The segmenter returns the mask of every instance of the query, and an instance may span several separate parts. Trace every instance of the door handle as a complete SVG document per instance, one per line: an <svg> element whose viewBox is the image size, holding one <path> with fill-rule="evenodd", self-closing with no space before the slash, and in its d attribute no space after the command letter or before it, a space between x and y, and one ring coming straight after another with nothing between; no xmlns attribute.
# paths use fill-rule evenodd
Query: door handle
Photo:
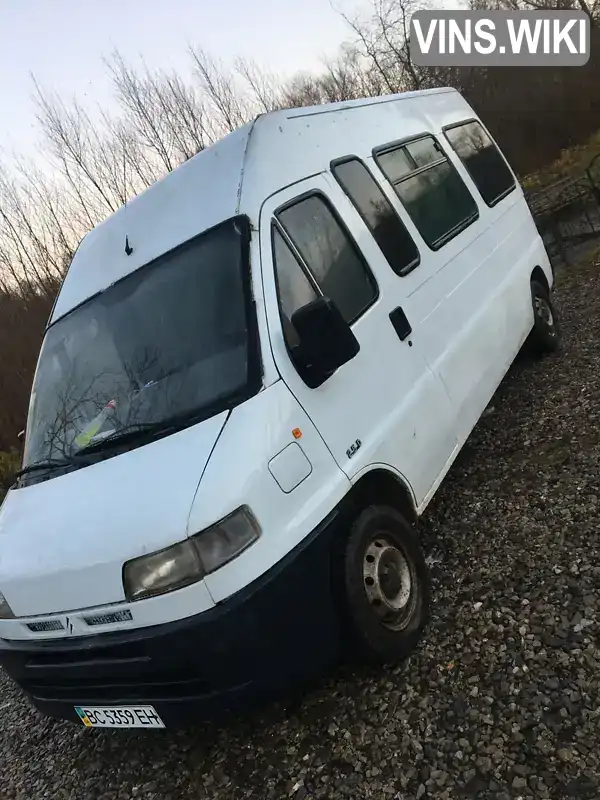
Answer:
<svg viewBox="0 0 600 800"><path fill-rule="evenodd" d="M403 341L411 334L412 328L402 308L399 306L389 313L389 318L400 340Z"/></svg>

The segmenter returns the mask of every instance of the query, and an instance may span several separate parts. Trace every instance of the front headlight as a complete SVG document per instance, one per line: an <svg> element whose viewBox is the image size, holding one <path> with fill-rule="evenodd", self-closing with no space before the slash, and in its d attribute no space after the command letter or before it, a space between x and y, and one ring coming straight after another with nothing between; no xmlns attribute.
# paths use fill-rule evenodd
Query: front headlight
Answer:
<svg viewBox="0 0 600 800"><path fill-rule="evenodd" d="M13 619L14 615L4 595L0 591L0 619Z"/></svg>
<svg viewBox="0 0 600 800"><path fill-rule="evenodd" d="M241 507L220 522L185 541L156 552L125 562L123 569L123 581L126 598L131 601L158 595L181 588L196 582L234 558L255 541L260 536L260 528L255 518L247 507Z"/></svg>

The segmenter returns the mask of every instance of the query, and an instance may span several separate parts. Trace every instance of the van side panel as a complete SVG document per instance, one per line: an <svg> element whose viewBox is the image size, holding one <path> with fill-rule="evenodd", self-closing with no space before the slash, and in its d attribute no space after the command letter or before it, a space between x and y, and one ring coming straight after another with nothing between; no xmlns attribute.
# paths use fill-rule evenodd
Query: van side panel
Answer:
<svg viewBox="0 0 600 800"><path fill-rule="evenodd" d="M417 241L422 256L421 265L404 280L408 291L406 310L422 341L427 360L433 372L441 378L454 408L458 450L472 430L528 335L534 322L530 291L530 280L533 269L539 265L547 275L549 286L553 283L552 271L544 247L517 179L511 193L490 208L442 131L444 126L478 117L465 100L451 93L419 98L414 104L428 122L429 134L434 136L457 171L477 204L480 217L438 250L430 250L414 226L407 224Z"/></svg>
<svg viewBox="0 0 600 800"><path fill-rule="evenodd" d="M533 314L529 288L530 276L535 264L533 257L537 249L524 201L520 200L507 209L490 228L483 209L480 233L464 251L443 266L437 274L441 302L430 316L422 322L429 363L434 371L440 374L455 409L458 438L463 439L476 422L533 326Z"/></svg>

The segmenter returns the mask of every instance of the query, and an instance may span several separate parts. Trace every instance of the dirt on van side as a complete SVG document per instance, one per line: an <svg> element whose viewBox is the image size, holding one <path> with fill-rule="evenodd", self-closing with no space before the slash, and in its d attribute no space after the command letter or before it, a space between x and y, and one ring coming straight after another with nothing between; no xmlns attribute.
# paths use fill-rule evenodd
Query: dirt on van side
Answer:
<svg viewBox="0 0 600 800"><path fill-rule="evenodd" d="M294 704L271 706L260 714L222 728L148 734L93 731L45 719L32 712L16 688L0 673L0 798L83 800L153 799L270 800L315 798L365 800L429 798L562 799L600 798L600 262L600 258L562 272L556 298L564 334L563 351L538 362L519 361L510 372L425 516L422 534L433 572L435 604L432 621L419 649L405 664L384 669L340 669Z"/></svg>

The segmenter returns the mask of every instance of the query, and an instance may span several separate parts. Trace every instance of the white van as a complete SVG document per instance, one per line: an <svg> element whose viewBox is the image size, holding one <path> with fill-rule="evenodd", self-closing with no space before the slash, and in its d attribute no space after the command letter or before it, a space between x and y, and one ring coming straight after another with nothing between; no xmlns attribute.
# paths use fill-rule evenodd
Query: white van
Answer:
<svg viewBox="0 0 600 800"><path fill-rule="evenodd" d="M456 90L441 89L265 114L192 158L86 235L68 270L45 333L31 395L22 472L0 509L0 662L40 711L92 727L163 727L241 707L319 674L343 652L381 661L401 658L415 645L427 618L430 588L415 525L524 342L540 353L557 348L560 334L551 300L553 272L520 186L482 122Z"/></svg>

